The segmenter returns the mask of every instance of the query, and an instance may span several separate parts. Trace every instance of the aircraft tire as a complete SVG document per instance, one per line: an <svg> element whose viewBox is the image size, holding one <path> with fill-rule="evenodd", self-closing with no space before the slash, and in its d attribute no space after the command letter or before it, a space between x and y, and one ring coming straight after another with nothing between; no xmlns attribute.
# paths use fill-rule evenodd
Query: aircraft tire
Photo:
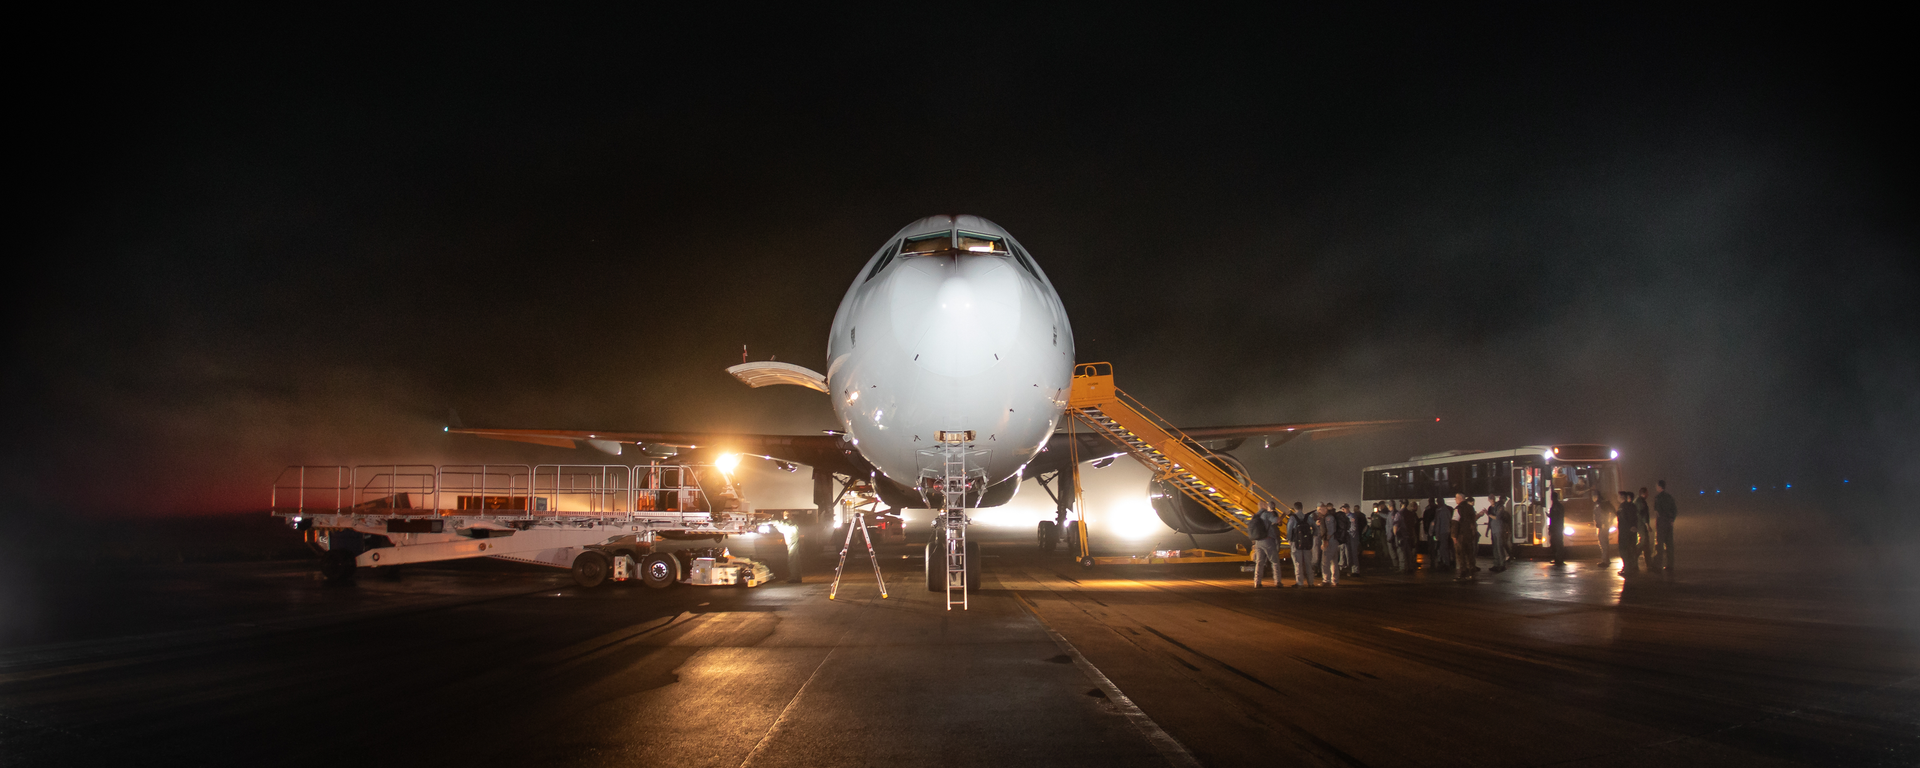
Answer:
<svg viewBox="0 0 1920 768"><path fill-rule="evenodd" d="M343 551L329 551L321 559L321 572L326 581L336 583L351 582L354 578L356 567L355 557Z"/></svg>
<svg viewBox="0 0 1920 768"><path fill-rule="evenodd" d="M671 555L663 552L655 552L645 556L639 563L641 581L649 587L657 589L670 588L679 582L681 571L679 561Z"/></svg>
<svg viewBox="0 0 1920 768"><path fill-rule="evenodd" d="M597 587L606 580L610 572L610 561L603 553L590 550L582 553L574 560L570 570L576 583L583 588Z"/></svg>
<svg viewBox="0 0 1920 768"><path fill-rule="evenodd" d="M938 592L944 590L944 569L936 567L936 563L944 563L944 547L936 547L940 538L936 536L926 544L925 569L926 584L928 592Z"/></svg>
<svg viewBox="0 0 1920 768"><path fill-rule="evenodd" d="M1037 530L1040 552L1048 554L1053 553L1056 549L1058 537L1058 527L1054 521L1044 520L1038 523Z"/></svg>
<svg viewBox="0 0 1920 768"><path fill-rule="evenodd" d="M965 542L966 572L966 580L968 593L977 593L980 589L981 576L979 554L979 545L977 541L969 540Z"/></svg>

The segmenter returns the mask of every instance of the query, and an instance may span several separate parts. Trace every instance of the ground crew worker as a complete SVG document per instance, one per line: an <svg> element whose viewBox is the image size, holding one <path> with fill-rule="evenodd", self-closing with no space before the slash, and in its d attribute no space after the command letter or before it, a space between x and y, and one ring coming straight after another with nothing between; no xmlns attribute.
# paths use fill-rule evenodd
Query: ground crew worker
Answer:
<svg viewBox="0 0 1920 768"><path fill-rule="evenodd" d="M1508 533L1510 526L1510 512L1503 498L1494 496L1487 511L1490 546L1494 564L1490 571L1494 573L1503 572L1506 568L1507 548L1510 537Z"/></svg>
<svg viewBox="0 0 1920 768"><path fill-rule="evenodd" d="M1385 502L1376 502L1373 506L1368 522L1369 539L1374 549L1377 561L1383 553L1391 549L1388 542L1391 522L1388 518L1388 513L1390 509Z"/></svg>
<svg viewBox="0 0 1920 768"><path fill-rule="evenodd" d="M1551 502L1548 514L1549 535L1550 547L1553 565L1565 565L1564 556L1564 542L1565 506L1561 499L1559 491L1555 490L1550 494Z"/></svg>
<svg viewBox="0 0 1920 768"><path fill-rule="evenodd" d="M1249 524L1254 568L1253 583L1254 588L1260 588L1264 568L1270 570L1276 587L1283 586L1278 557L1278 547L1280 540L1279 518L1269 502L1262 502L1259 512L1251 519Z"/></svg>
<svg viewBox="0 0 1920 768"><path fill-rule="evenodd" d="M1638 576L1637 537L1636 527L1638 518L1633 500L1633 493L1629 491L1619 491L1621 501L1617 518L1618 543L1623 567L1619 572L1623 577Z"/></svg>
<svg viewBox="0 0 1920 768"><path fill-rule="evenodd" d="M1610 501L1606 500L1600 491L1596 490L1591 494L1594 507L1593 512L1593 523L1602 553L1601 567L1609 566L1613 557L1610 529L1614 515L1614 509Z"/></svg>
<svg viewBox="0 0 1920 768"><path fill-rule="evenodd" d="M1340 569L1338 563L1340 555L1341 545L1336 539L1339 523L1331 504L1323 502L1318 508L1314 523L1314 536L1319 548L1318 557L1322 573L1322 583L1329 587L1337 587Z"/></svg>
<svg viewBox="0 0 1920 768"><path fill-rule="evenodd" d="M1655 521L1658 538L1658 561L1665 579L1672 580L1674 576L1675 558L1673 536L1673 528L1677 515L1677 505L1673 496L1668 493L1664 479L1657 482L1659 492L1652 503L1656 517Z"/></svg>
<svg viewBox="0 0 1920 768"><path fill-rule="evenodd" d="M1287 516L1288 533L1295 576L1295 587L1311 587L1315 560L1312 516L1303 510L1302 502L1297 501L1293 503L1294 511Z"/></svg>

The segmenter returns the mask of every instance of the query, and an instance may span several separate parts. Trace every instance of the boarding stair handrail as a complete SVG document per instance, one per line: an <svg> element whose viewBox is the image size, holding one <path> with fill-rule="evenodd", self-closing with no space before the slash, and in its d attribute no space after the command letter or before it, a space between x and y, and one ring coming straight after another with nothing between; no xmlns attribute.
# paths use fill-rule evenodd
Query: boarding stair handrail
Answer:
<svg viewBox="0 0 1920 768"><path fill-rule="evenodd" d="M1242 535L1250 535L1250 520L1264 500L1280 509L1279 499L1249 478L1243 482L1207 459L1197 448L1196 442L1143 404L1115 387L1111 363L1089 363L1076 366L1067 409L1077 418L1121 446L1154 473L1155 479L1173 485Z"/></svg>

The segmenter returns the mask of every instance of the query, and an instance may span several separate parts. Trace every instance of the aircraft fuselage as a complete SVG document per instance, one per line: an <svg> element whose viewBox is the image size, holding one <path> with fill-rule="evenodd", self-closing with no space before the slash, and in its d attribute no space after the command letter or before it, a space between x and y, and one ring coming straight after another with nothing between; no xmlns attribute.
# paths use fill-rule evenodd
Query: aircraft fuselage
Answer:
<svg viewBox="0 0 1920 768"><path fill-rule="evenodd" d="M836 313L829 345L827 380L836 418L858 452L889 480L908 488L931 486L925 480L940 475L944 447L958 446L967 453L969 472L982 472L990 485L1013 478L1046 444L1062 417L1073 370L1074 338L1059 296L1018 242L999 226L976 216L933 216L912 223L895 234L862 268Z"/></svg>

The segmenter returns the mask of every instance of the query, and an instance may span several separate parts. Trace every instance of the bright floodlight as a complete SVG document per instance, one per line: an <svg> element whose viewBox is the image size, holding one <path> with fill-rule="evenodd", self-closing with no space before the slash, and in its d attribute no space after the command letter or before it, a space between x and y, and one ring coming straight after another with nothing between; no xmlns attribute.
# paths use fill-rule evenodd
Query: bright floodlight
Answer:
<svg viewBox="0 0 1920 768"><path fill-rule="evenodd" d="M716 466L724 473L731 475L734 471L739 463L741 456L735 453L723 453L715 461Z"/></svg>

